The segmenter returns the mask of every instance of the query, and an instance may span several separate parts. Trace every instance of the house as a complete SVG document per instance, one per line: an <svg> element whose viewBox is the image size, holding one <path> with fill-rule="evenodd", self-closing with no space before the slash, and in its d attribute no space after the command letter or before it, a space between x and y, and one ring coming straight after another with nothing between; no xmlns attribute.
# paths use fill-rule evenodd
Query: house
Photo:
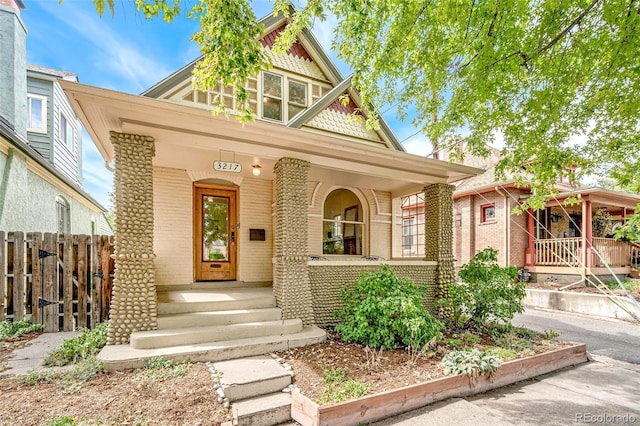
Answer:
<svg viewBox="0 0 640 426"><path fill-rule="evenodd" d="M513 179L497 180L494 169L501 155L498 150L490 148L490 156L484 159L467 155L465 164L486 169L484 173L458 184L454 192L454 250L457 268L467 263L474 254L488 246L498 249L499 260L502 265L524 268L531 274L531 280L543 282L549 280L567 284L582 282L591 277L596 276L605 281L613 279L612 273L621 277L637 272L637 262L640 246L632 242L618 241L612 238L612 229L624 223L626 218L634 214L636 205L640 202L640 196L593 187L575 185L561 177L557 183L559 195L548 201L544 209L535 212L530 210L520 216L512 214L514 208L530 195L529 188L518 187ZM569 196L580 200L580 204L564 205Z"/></svg>
<svg viewBox="0 0 640 426"><path fill-rule="evenodd" d="M287 24L283 16L268 16L261 21L266 30L261 45L272 57L274 66L249 80L250 104L257 119L243 125L232 117L211 114L213 98L222 98L232 115L235 107L228 87L214 87L205 92L192 89L193 62L137 96L61 80L62 87L107 163L114 162L116 218L115 277L108 344L101 356L107 363L130 356L121 366L133 366L142 359L158 354L161 346L171 346L170 356L197 359L234 356L227 353L210 354L216 348L254 344L247 339L217 346L206 344L224 333L202 319L213 293L226 303L227 322L250 322L256 306L236 305L253 287L262 301L275 300L279 327L295 320L303 326L301 331L274 330L276 337L258 349L244 350L243 355L319 341L325 334L317 328L334 324L332 313L339 305L340 287L355 282L362 271L377 269L382 262L391 264L398 274L428 288L428 303L441 296L453 278L452 231L452 183L479 173L479 169L407 154L383 120L378 131L364 128L358 93L351 87L351 78L342 76L310 32L305 29L288 52L278 56L271 52L272 40ZM421 258L402 258L401 199L423 193L427 254ZM247 328L236 324L234 338L250 337ZM293 338L305 334L313 338L297 341Z"/></svg>
<svg viewBox="0 0 640 426"><path fill-rule="evenodd" d="M26 64L26 29L20 17L20 10L24 8L22 0L1 0L0 8L0 133L0 231L47 232L86 234L111 234L111 229L104 215L105 209L82 188L81 139L82 128L59 84L61 79L77 82L77 75Z"/></svg>

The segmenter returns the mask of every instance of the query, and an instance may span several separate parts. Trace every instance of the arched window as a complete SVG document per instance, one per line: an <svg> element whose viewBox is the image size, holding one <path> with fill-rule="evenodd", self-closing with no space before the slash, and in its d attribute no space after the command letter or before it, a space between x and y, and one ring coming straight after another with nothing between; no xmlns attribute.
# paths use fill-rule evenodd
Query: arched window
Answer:
<svg viewBox="0 0 640 426"><path fill-rule="evenodd" d="M324 204L323 225L323 254L363 255L363 242L364 212L359 199L354 193L346 189L338 189L331 192L327 197Z"/></svg>
<svg viewBox="0 0 640 426"><path fill-rule="evenodd" d="M64 198L57 196L55 200L56 201L57 223L57 232L62 234L66 233L70 233L70 206L68 202Z"/></svg>

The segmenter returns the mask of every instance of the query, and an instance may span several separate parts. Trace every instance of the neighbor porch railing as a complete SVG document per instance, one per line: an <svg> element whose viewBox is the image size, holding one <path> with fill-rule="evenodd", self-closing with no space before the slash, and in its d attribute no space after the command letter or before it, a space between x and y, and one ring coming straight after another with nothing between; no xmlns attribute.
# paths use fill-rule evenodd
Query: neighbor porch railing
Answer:
<svg viewBox="0 0 640 426"><path fill-rule="evenodd" d="M535 252L535 265L540 266L565 266L580 267L581 263L582 249L582 238L563 238L559 239L549 239L537 240L534 242Z"/></svg>
<svg viewBox="0 0 640 426"><path fill-rule="evenodd" d="M536 240L534 243L535 251L535 265L540 266L553 266L586 267L587 265L583 261L582 242L582 238L578 237L576 238L568 238ZM604 266L605 263L612 267L618 267L630 265L633 254L634 246L626 242L614 240L615 239L594 237L592 240L592 249L588 250L591 256L591 267L597 267ZM638 254L636 249L636 258Z"/></svg>

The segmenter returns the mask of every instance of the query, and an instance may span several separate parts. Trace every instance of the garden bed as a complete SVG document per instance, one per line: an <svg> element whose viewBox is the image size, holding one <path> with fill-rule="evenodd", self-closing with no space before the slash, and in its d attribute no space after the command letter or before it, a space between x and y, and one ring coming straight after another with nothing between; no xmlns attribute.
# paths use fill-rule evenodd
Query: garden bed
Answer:
<svg viewBox="0 0 640 426"><path fill-rule="evenodd" d="M330 425L339 423L344 425L357 424L374 421L393 415L412 410L428 404L450 398L480 393L547 373L568 366L582 363L587 361L586 348L585 344L575 344L570 346L531 356L504 362L492 377L480 376L472 383L469 377L461 375L445 377L343 402L321 406L302 393L296 392L292 393L292 418L303 425Z"/></svg>

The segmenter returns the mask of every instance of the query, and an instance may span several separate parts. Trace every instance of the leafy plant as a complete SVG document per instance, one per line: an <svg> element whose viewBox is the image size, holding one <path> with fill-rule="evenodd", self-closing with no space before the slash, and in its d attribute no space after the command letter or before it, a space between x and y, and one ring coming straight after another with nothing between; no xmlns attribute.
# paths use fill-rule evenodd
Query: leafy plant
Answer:
<svg viewBox="0 0 640 426"><path fill-rule="evenodd" d="M82 361L72 369L66 370L37 370L31 371L27 374L20 377L20 381L25 384L31 386L44 383L55 383L60 385L64 390L65 394L72 393L84 387L89 381L100 373L104 371L104 366L102 362L98 360L92 355Z"/></svg>
<svg viewBox="0 0 640 426"><path fill-rule="evenodd" d="M438 302L445 306L451 306L454 312L451 320L459 326L466 326L470 320L482 329L488 321L509 325L515 313L523 312L522 300L525 295L526 282L516 282L517 274L517 267L499 267L497 260L497 250L489 247L478 253L467 264L463 265L459 273L461 282L452 283L449 287L450 298Z"/></svg>
<svg viewBox="0 0 640 426"><path fill-rule="evenodd" d="M465 343L471 344L475 344L480 343L481 339L479 336L471 333L464 333L462 337Z"/></svg>
<svg viewBox="0 0 640 426"><path fill-rule="evenodd" d="M28 318L24 320L11 322L5 321L0 322L0 340L5 340L17 338L29 333L37 331L41 331L44 327L40 324L32 324Z"/></svg>
<svg viewBox="0 0 640 426"><path fill-rule="evenodd" d="M191 365L188 361L177 363L169 359L164 359L161 355L150 359L146 362L142 374L148 379L154 381L161 381L173 377L186 375Z"/></svg>
<svg viewBox="0 0 640 426"><path fill-rule="evenodd" d="M520 333L515 330L509 332L500 334L494 338L494 343L498 346L507 349L516 350L514 351L520 352L524 350L531 349L533 345L532 341L533 337L524 336Z"/></svg>
<svg viewBox="0 0 640 426"><path fill-rule="evenodd" d="M559 333L553 330L544 330L544 338L547 340L553 340L559 337Z"/></svg>
<svg viewBox="0 0 640 426"><path fill-rule="evenodd" d="M83 418L77 418L66 416L59 416L51 419L44 423L45 426L74 426L82 423L87 420Z"/></svg>
<svg viewBox="0 0 640 426"><path fill-rule="evenodd" d="M500 359L494 355L479 351L477 348L470 351L452 351L445 354L441 363L443 365L445 374L466 375L469 377L471 386L475 386L477 379L480 375L487 374L492 379L493 375L498 369L500 365Z"/></svg>
<svg viewBox="0 0 640 426"><path fill-rule="evenodd" d="M409 280L397 277L390 265L381 265L380 270L366 274L364 272L352 288L346 287L341 288L340 300L345 303L345 307L333 313L339 322L335 329L346 341L354 341L375 348L393 349L401 346L422 347L434 338L441 338L441 330L444 326L443 323L431 317L426 310L423 303L425 291Z"/></svg>
<svg viewBox="0 0 640 426"><path fill-rule="evenodd" d="M446 345L452 348L458 348L463 346L463 343L461 339L455 338L450 338L446 340Z"/></svg>
<svg viewBox="0 0 640 426"><path fill-rule="evenodd" d="M97 355L100 350L106 345L107 337L107 323L100 323L93 330L85 329L81 329L81 334L71 339L65 340L61 346L48 354L43 361L44 365L53 366L63 366L71 363L75 363L93 356Z"/></svg>

